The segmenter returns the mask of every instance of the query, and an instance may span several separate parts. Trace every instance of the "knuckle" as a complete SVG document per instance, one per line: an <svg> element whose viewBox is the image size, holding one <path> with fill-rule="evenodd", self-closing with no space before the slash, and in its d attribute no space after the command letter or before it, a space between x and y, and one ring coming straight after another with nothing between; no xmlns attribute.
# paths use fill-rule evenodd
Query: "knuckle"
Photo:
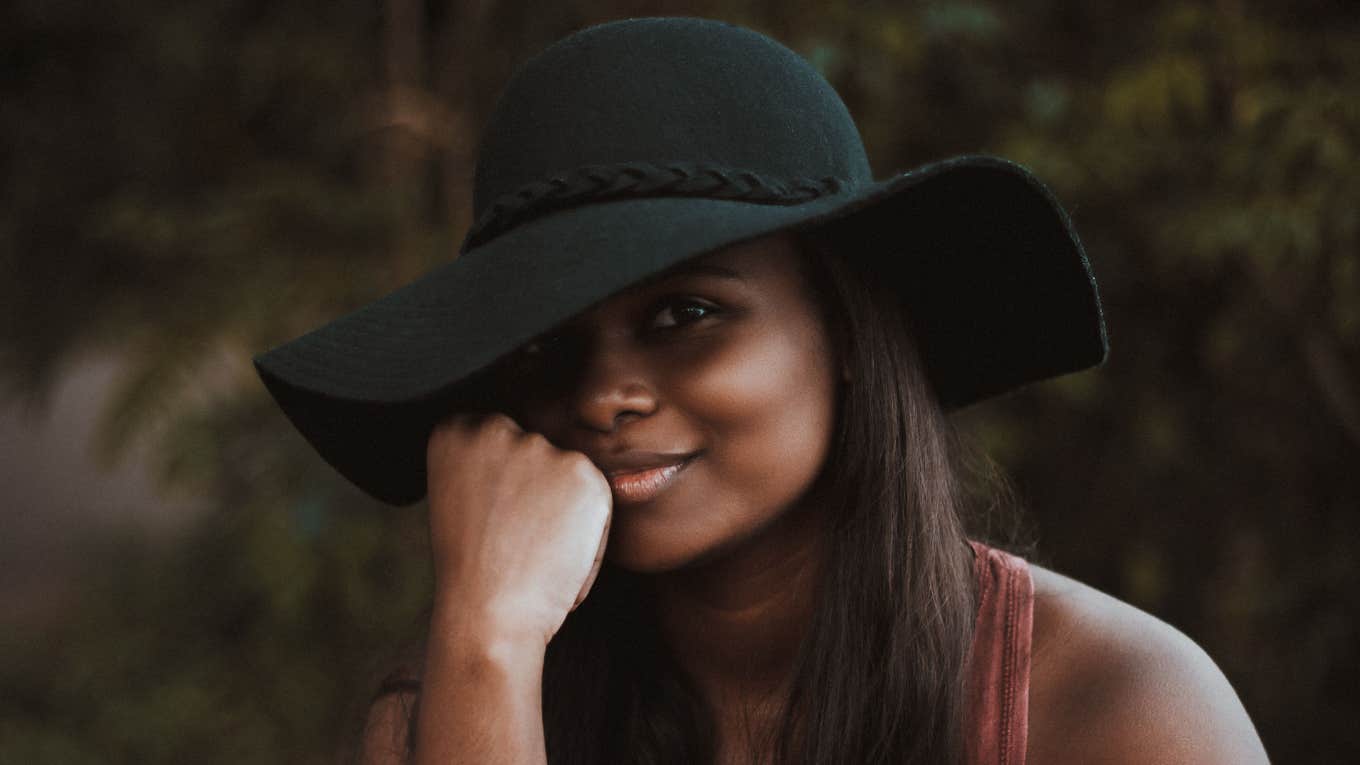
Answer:
<svg viewBox="0 0 1360 765"><path fill-rule="evenodd" d="M427 452L432 452L441 451L447 448L457 437L457 429L453 424L446 422L441 422L433 428L427 440Z"/></svg>
<svg viewBox="0 0 1360 765"><path fill-rule="evenodd" d="M542 434L534 431L524 431L520 436L520 444L526 455L537 461L546 460L551 460L557 450L548 438Z"/></svg>
<svg viewBox="0 0 1360 765"><path fill-rule="evenodd" d="M590 459L584 453L577 451L572 451L562 450L560 456L562 461L574 470L582 473L594 469L594 466Z"/></svg>
<svg viewBox="0 0 1360 765"><path fill-rule="evenodd" d="M465 430L472 424L474 418L471 414L459 412L446 417L436 422L431 433L431 437L448 438Z"/></svg>
<svg viewBox="0 0 1360 765"><path fill-rule="evenodd" d="M609 492L608 483L603 474L587 456L579 452L572 452L567 454L572 467L579 479L599 490Z"/></svg>
<svg viewBox="0 0 1360 765"><path fill-rule="evenodd" d="M484 422L484 427L494 431L515 434L523 432L518 423L511 417L501 412L494 412L489 414Z"/></svg>

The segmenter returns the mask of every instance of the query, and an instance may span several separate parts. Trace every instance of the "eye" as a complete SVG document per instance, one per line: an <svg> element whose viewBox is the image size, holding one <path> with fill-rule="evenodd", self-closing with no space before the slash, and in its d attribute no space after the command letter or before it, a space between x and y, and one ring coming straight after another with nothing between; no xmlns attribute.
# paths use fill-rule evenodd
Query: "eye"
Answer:
<svg viewBox="0 0 1360 765"><path fill-rule="evenodd" d="M658 305L653 314L649 327L653 329L671 329L694 323L716 313L717 308L711 304L692 298L671 298Z"/></svg>

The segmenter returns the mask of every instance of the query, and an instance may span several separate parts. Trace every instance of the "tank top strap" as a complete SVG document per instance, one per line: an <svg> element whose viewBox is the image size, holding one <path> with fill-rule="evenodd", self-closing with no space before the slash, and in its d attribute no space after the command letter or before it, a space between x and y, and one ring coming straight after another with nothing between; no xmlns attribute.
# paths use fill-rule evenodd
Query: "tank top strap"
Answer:
<svg viewBox="0 0 1360 765"><path fill-rule="evenodd" d="M1023 765L1026 751L1032 627L1033 623L1033 584L1026 560L970 539L974 554L974 569L977 580L978 607L973 642L969 653L965 692L965 762L969 765Z"/></svg>

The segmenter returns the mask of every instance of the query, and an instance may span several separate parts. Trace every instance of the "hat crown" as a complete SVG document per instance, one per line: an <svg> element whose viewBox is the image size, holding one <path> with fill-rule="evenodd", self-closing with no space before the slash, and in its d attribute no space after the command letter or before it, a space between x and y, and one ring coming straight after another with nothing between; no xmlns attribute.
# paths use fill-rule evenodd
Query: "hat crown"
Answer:
<svg viewBox="0 0 1360 765"><path fill-rule="evenodd" d="M532 184L585 167L637 163L701 165L759 174L775 179L836 178L852 186L872 181L867 155L853 119L832 86L801 56L762 34L721 22L686 18L651 18L614 22L589 28L559 41L525 64L510 81L487 125L477 163L473 205L478 219L495 203Z"/></svg>

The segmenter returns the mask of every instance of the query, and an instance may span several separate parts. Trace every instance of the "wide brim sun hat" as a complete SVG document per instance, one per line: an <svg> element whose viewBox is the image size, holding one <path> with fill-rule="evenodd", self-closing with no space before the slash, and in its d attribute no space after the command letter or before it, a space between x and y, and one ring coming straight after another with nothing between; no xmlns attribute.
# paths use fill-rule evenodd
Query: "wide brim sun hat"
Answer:
<svg viewBox="0 0 1360 765"><path fill-rule="evenodd" d="M646 18L608 23L574 33L531 59L512 77L484 131L474 179L474 223L456 257L396 291L254 358L261 378L284 412L326 461L367 493L388 504L410 504L425 496L425 444L436 421L461 407L459 385L523 344L600 301L690 258L764 235L833 225L847 252L878 278L898 286L916 329L928 375L944 407L953 409L1050 377L1102 364L1107 354L1106 334L1094 277L1071 221L1049 190L1022 166L996 157L958 156L875 182L855 122L831 85L804 58L764 35L726 23L692 18Z"/></svg>

